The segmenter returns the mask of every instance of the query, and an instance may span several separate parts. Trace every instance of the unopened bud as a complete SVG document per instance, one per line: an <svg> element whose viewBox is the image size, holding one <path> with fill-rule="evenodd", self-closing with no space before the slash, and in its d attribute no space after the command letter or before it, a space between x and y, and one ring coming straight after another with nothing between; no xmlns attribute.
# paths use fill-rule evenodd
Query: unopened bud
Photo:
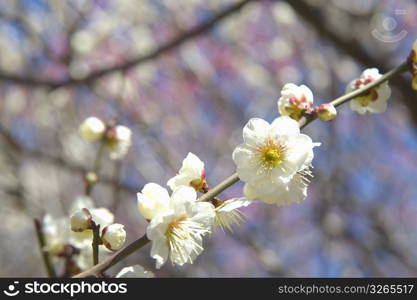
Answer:
<svg viewBox="0 0 417 300"><path fill-rule="evenodd" d="M334 119L337 115L337 111L334 105L326 103L327 104L321 104L316 110L317 115L320 120L325 121L330 121Z"/></svg>
<svg viewBox="0 0 417 300"><path fill-rule="evenodd" d="M85 180L88 185L93 185L98 182L98 177L96 173L94 172L88 172L85 176Z"/></svg>
<svg viewBox="0 0 417 300"><path fill-rule="evenodd" d="M103 136L105 132L106 128L105 124L99 119L95 117L89 117L81 124L79 129L81 135L85 140L90 141L95 141L100 140Z"/></svg>
<svg viewBox="0 0 417 300"><path fill-rule="evenodd" d="M84 208L83 209L76 212L71 216L70 220L71 226L71 230L75 232L82 232L88 229L91 229L93 224L92 217L92 216L88 209Z"/></svg>
<svg viewBox="0 0 417 300"><path fill-rule="evenodd" d="M115 223L107 226L102 230L102 234L101 238L103 243L109 250L116 251L120 249L124 244L126 239L126 233L124 229L124 225Z"/></svg>

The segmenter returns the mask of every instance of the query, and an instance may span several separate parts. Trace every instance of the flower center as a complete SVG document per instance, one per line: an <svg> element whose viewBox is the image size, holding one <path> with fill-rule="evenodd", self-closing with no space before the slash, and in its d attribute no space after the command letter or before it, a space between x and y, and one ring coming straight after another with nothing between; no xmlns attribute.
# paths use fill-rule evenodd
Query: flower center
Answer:
<svg viewBox="0 0 417 300"><path fill-rule="evenodd" d="M378 94L376 90L372 89L372 90L368 92L362 96L360 96L354 99L362 106L367 106L372 102L377 100L378 96Z"/></svg>
<svg viewBox="0 0 417 300"><path fill-rule="evenodd" d="M278 145L272 141L268 141L266 145L265 145L259 149L259 156L261 164L261 165L267 169L272 169L276 167L282 163L284 159L284 147L279 145Z"/></svg>

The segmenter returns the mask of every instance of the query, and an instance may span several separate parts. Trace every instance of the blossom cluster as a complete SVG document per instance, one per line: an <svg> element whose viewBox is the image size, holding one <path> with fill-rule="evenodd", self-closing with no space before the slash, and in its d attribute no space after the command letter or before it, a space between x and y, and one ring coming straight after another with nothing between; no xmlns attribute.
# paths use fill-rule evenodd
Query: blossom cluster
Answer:
<svg viewBox="0 0 417 300"><path fill-rule="evenodd" d="M185 157L177 174L166 182L170 190L156 183L147 183L137 195L137 204L138 210L148 223L146 235L151 242L151 256L156 262L156 268L160 268L169 260L175 265L181 266L187 263L192 263L204 250L203 239L212 233L214 225L233 232L233 227L244 221L244 214L239 210L258 200L265 203L283 206L301 202L306 199L309 181L312 176L312 164L314 156L314 148L321 145L299 130L302 118L318 118L324 121L332 121L337 115L336 107L331 103L325 103L315 107L313 94L307 86L290 83L284 85L277 103L279 115L271 122L258 118L251 118L243 128L243 142L234 149L232 156L239 179L244 182L243 197L222 200L214 196L198 198L198 193L209 193L210 189L206 176L205 164L197 155L190 153ZM90 198L85 196L77 198L71 209L71 218L54 219L49 215L45 216L44 223L47 251L55 257L64 257L71 260L77 269L85 269L92 263L91 246L93 239L93 232L99 231L99 245L105 245L99 250L103 252L117 251L125 244L126 233L122 224L115 224L113 214L105 208L95 208ZM382 76L376 68L366 70L357 78L351 81L346 88L346 93L355 92L350 99L350 108L360 114L385 112L391 91L386 80L379 80ZM89 117L80 125L80 133L86 141L100 141L109 151L110 159L122 159L131 145L131 130L112 121L106 124L96 117ZM154 277L153 273L145 270L141 265L134 265L121 270L115 277ZM417 41L409 57L414 67L417 62ZM88 173L86 177L87 183L96 183L98 174ZM417 76L417 70L414 74L413 87Z"/></svg>
<svg viewBox="0 0 417 300"><path fill-rule="evenodd" d="M121 125L115 125L113 121L106 125L103 121L96 117L89 117L81 124L79 130L82 137L87 141L93 142L96 141L101 141L106 147L109 153L109 158L115 160L119 160L123 158L127 153L131 145L131 131L128 127Z"/></svg>
<svg viewBox="0 0 417 300"><path fill-rule="evenodd" d="M89 268L93 265L93 259L91 247L93 236L92 230L90 229L92 222L104 229L114 223L114 215L106 208L99 208L95 207L91 198L86 196L78 196L72 204L69 210L69 216L58 217L54 217L48 214L43 218L43 230L45 237L46 249L56 263L61 259L67 262L67 265L72 267L75 270L81 270ZM112 252L105 247L99 247L100 256L105 257Z"/></svg>
<svg viewBox="0 0 417 300"><path fill-rule="evenodd" d="M183 162L182 166L177 175L166 182L172 191L170 196L167 189L155 183L147 183L138 195L138 210L149 223L146 233L152 243L151 255L156 261L156 267L160 268L169 258L173 264L182 265L186 263L192 263L203 250L203 237L211 233L213 224L231 230L232 226L241 222L243 217L238 208L249 205L250 201L238 198L222 201L201 202L197 198L197 192L206 192L209 188L206 181L204 164L194 153L189 153Z"/></svg>

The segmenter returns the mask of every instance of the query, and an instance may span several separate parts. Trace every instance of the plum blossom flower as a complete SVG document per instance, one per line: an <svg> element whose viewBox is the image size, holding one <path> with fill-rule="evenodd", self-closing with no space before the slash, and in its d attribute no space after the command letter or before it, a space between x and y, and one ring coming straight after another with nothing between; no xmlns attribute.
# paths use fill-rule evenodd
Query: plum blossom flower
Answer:
<svg viewBox="0 0 417 300"><path fill-rule="evenodd" d="M207 189L206 178L204 164L196 155L190 152L187 156L183 161L182 166L177 175L169 180L167 184L173 191L178 187L184 185L193 187L196 191L203 192Z"/></svg>
<svg viewBox="0 0 417 300"><path fill-rule="evenodd" d="M127 153L131 145L131 140L132 132L127 126L118 125L108 130L107 135L107 144L109 151L109 155L110 159L115 160L119 160L123 158Z"/></svg>
<svg viewBox="0 0 417 300"><path fill-rule="evenodd" d="M218 226L224 230L226 229L233 233L233 226L238 225L244 220L244 214L238 209L242 207L246 207L252 203L253 201L249 199L245 198L234 198L224 201L220 202L220 204L216 206L215 213L216 211L215 225Z"/></svg>
<svg viewBox="0 0 417 300"><path fill-rule="evenodd" d="M96 141L102 139L104 135L106 128L105 124L99 119L95 117L89 117L80 125L79 130L81 135L85 140L90 141Z"/></svg>
<svg viewBox="0 0 417 300"><path fill-rule="evenodd" d="M215 215L214 207L211 203L205 202L196 202L197 193L193 188L185 186L181 186L173 191L170 201L170 209L165 213L159 214L153 217L147 229L147 236L152 243L151 250L151 255L156 261L156 267L159 268L170 258L171 262L180 266L186 263L192 263L199 254L203 251L202 238L211 232L211 227L214 221Z"/></svg>
<svg viewBox="0 0 417 300"><path fill-rule="evenodd" d="M101 238L103 243L106 247L108 249L112 251L116 251L120 249L124 244L126 239L126 232L124 229L124 225L116 223L107 226L103 228Z"/></svg>
<svg viewBox="0 0 417 300"><path fill-rule="evenodd" d="M140 265L134 265L132 266L126 267L121 270L115 277L118 278L154 278L155 276L153 272L144 269L144 267Z"/></svg>
<svg viewBox="0 0 417 300"><path fill-rule="evenodd" d="M266 192L272 191L279 187L285 187L296 173L300 171L308 159L315 145L307 135L301 133L297 122L287 116L283 116L276 119L270 124L262 119L254 118L247 123L243 130L243 136L244 142L235 148L233 155L233 159L237 167L237 172L241 180L252 185L258 187Z"/></svg>
<svg viewBox="0 0 417 300"><path fill-rule="evenodd" d="M312 161L314 157L313 149L310 149L307 157L299 171L294 174L289 182L284 186L275 186L271 189L265 189L260 185L246 183L244 187L244 195L250 199L258 199L269 204L274 204L278 206L283 206L295 203L302 202L307 196L307 190L309 179L313 177L311 170L312 166ZM313 143L313 147L319 146L321 143Z"/></svg>
<svg viewBox="0 0 417 300"><path fill-rule="evenodd" d="M137 194L138 203L138 208L140 212L146 220L151 220L157 215L165 213L170 209L170 197L168 191L164 188L157 184L153 183L147 183L143 188L141 192Z"/></svg>
<svg viewBox="0 0 417 300"><path fill-rule="evenodd" d="M313 103L313 94L307 86L303 85L298 86L291 83L286 83L281 91L281 96L278 101L278 110L281 116L289 116L295 120L299 120L303 113L312 107Z"/></svg>
<svg viewBox="0 0 417 300"><path fill-rule="evenodd" d="M386 111L387 107L387 102L392 93L387 81L372 89L371 89L363 95L355 98L350 101L350 108L360 114L373 113L381 113ZM346 93L362 88L369 84L378 79L382 76L376 68L371 68L364 71L359 78L352 80L348 85L346 89Z"/></svg>

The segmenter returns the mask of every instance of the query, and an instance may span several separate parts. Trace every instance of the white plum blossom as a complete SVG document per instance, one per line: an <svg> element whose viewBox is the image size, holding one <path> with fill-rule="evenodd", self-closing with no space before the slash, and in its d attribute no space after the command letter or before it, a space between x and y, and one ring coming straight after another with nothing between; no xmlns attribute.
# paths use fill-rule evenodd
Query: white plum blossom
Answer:
<svg viewBox="0 0 417 300"><path fill-rule="evenodd" d="M79 130L81 135L85 140L90 141L96 141L102 139L104 135L106 128L105 124L99 119L95 117L89 117L80 125Z"/></svg>
<svg viewBox="0 0 417 300"><path fill-rule="evenodd" d="M313 94L311 90L307 86L303 85L298 86L291 83L286 83L281 91L281 96L277 102L278 108L279 113L283 116L289 116L295 120L299 120L302 114L313 106Z"/></svg>
<svg viewBox="0 0 417 300"><path fill-rule="evenodd" d="M303 165L298 172L295 173L291 179L284 187L279 185L272 189L264 189L262 186L246 183L244 187L244 196L251 199L258 199L269 204L274 204L278 206L283 206L303 201L307 196L307 190L309 179L313 176L310 170L312 167L312 161L314 157L313 148L308 152L308 156ZM321 145L319 143L313 143L313 147Z"/></svg>
<svg viewBox="0 0 417 300"><path fill-rule="evenodd" d="M138 203L138 208L140 212L144 217L145 219L149 220L153 219L157 215L162 214L166 212L170 209L170 197L168 191L164 188L157 184L153 183L147 183L143 188L141 192L137 194Z"/></svg>
<svg viewBox="0 0 417 300"><path fill-rule="evenodd" d="M215 215L214 207L211 203L205 202L196 202L197 193L192 187L180 186L172 192L170 203L170 209L165 213L154 216L147 228L147 236L152 243L151 250L151 255L156 261L156 267L159 268L170 258L171 262L180 266L186 263L192 263L197 256L203 251L202 238L211 232L211 227L214 221Z"/></svg>
<svg viewBox="0 0 417 300"><path fill-rule="evenodd" d="M360 114L373 113L381 113L386 111L387 107L387 102L391 95L391 90L389 86L387 80L376 87L371 89L363 95L355 98L350 101L350 108ZM346 93L362 88L369 84L378 79L382 76L376 68L371 68L364 71L359 78L352 80L348 85L346 89Z"/></svg>
<svg viewBox="0 0 417 300"><path fill-rule="evenodd" d="M238 225L244 220L244 214L238 209L242 207L246 207L252 203L253 201L249 199L241 197L243 198L235 198L227 200L220 202L220 204L216 206L215 211L216 212L215 225L218 226L224 230L226 229L233 233L233 226Z"/></svg>
<svg viewBox="0 0 417 300"><path fill-rule="evenodd" d="M169 180L167 184L173 191L178 187L184 185L193 187L197 191L204 192L207 187L206 182L206 177L205 173L204 164L196 155L190 152L187 156L182 162L182 166L177 175Z"/></svg>
<svg viewBox="0 0 417 300"><path fill-rule="evenodd" d="M301 170L310 156L315 145L307 135L301 133L297 122L287 116L282 116L274 120L271 125L262 119L254 118L247 123L243 130L243 136L244 142L235 148L233 155L233 159L237 167L237 172L241 180L252 185L257 187L267 193L286 186L291 180L295 174Z"/></svg>
<svg viewBox="0 0 417 300"><path fill-rule="evenodd" d="M131 145L131 140L132 132L127 126L117 125L109 130L107 133L108 144L109 154L110 159L115 160L119 160L123 158L127 153Z"/></svg>
<svg viewBox="0 0 417 300"><path fill-rule="evenodd" d="M103 228L101 238L103 243L106 247L108 249L112 251L116 251L120 249L124 244L126 239L126 232L124 229L124 225L115 223L107 226Z"/></svg>
<svg viewBox="0 0 417 300"><path fill-rule="evenodd" d="M144 269L144 267L140 265L134 265L132 266L126 267L121 270L115 277L118 278L154 278L155 276L153 272Z"/></svg>

